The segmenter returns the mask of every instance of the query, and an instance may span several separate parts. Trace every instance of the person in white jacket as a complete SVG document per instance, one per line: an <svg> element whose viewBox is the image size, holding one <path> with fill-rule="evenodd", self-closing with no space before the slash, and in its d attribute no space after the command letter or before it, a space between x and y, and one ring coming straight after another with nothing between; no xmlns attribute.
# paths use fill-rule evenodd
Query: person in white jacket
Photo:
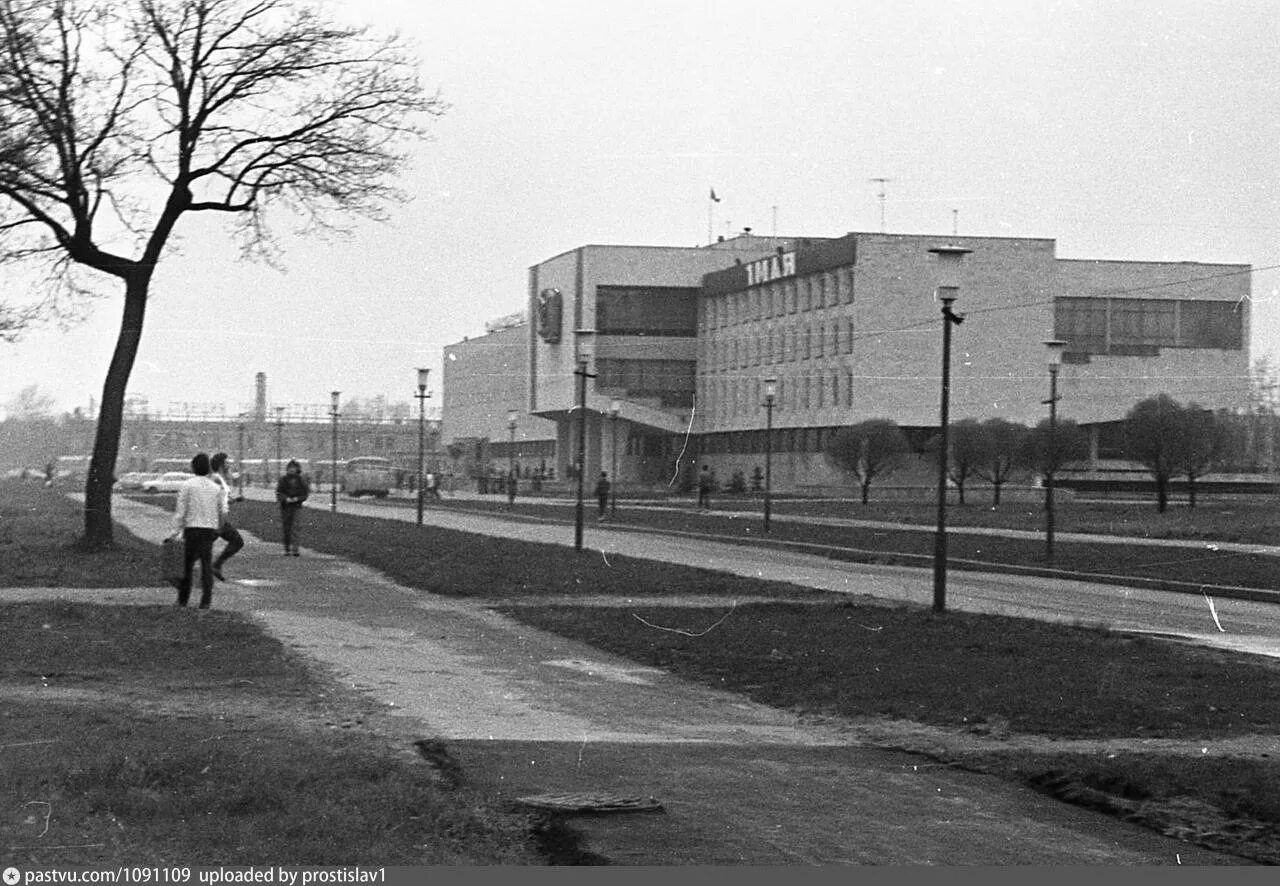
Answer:
<svg viewBox="0 0 1280 886"><path fill-rule="evenodd" d="M211 468L209 454L201 452L193 457L191 464L194 475L179 488L175 510L175 537L181 536L184 541L184 576L178 587L178 606L187 606L192 587L194 564L199 559L201 566L202 594L199 607L205 610L211 606L214 578L212 567L212 550L226 517L226 513L222 487L210 477Z"/></svg>
<svg viewBox="0 0 1280 886"><path fill-rule="evenodd" d="M226 562L244 547L243 537L230 521L229 514L229 507L232 499L229 474L227 465L229 457L223 451L213 455L210 461L211 477L221 487L223 499L224 520L219 532L219 537L226 543L212 564L212 573L217 580L225 581L222 568Z"/></svg>

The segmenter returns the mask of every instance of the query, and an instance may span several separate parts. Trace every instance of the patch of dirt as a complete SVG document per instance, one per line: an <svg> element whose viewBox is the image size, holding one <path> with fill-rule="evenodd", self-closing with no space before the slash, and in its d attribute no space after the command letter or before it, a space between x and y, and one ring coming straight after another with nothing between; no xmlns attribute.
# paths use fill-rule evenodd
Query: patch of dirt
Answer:
<svg viewBox="0 0 1280 886"><path fill-rule="evenodd" d="M969 729L947 729L909 721L869 718L857 720L806 716L803 721L831 728L876 746L919 754L937 763L1020 781L1055 799L1115 817L1183 841L1271 865L1280 864L1280 825L1231 815L1216 806L1186 797L1139 799L1090 786L1057 770L1063 754L1094 758L1124 753L1271 760L1280 755L1280 742L1275 735L1254 734L1208 740L1152 738L1057 739L1013 732L1002 722L976 724Z"/></svg>

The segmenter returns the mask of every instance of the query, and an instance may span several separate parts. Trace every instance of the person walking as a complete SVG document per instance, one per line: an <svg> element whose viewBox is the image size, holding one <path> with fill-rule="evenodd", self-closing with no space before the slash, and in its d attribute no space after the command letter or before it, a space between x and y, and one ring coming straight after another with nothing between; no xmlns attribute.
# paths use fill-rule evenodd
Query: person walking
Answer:
<svg viewBox="0 0 1280 886"><path fill-rule="evenodd" d="M595 486L595 493L598 505L598 520L604 520L608 505L611 488L611 484L607 472L602 471L598 480Z"/></svg>
<svg viewBox="0 0 1280 886"><path fill-rule="evenodd" d="M708 465L703 464L698 480L698 508L710 509L710 497L713 485L713 478Z"/></svg>
<svg viewBox="0 0 1280 886"><path fill-rule="evenodd" d="M179 487L175 509L175 537L181 536L184 542L184 575L178 587L177 605L187 607L192 587L195 561L200 561L202 590L199 608L207 610L211 606L214 577L212 573L212 550L226 516L222 487L210 477L211 470L209 454L201 452L192 457L191 467L194 475Z"/></svg>
<svg viewBox="0 0 1280 886"><path fill-rule="evenodd" d="M309 483L302 474L299 462L294 458L287 463L285 474L280 477L276 489L276 497L280 507L281 513L283 542L286 556L300 556L296 540L297 524L297 516L310 492Z"/></svg>
<svg viewBox="0 0 1280 886"><path fill-rule="evenodd" d="M212 563L212 575L219 581L225 581L222 569L223 565L244 547L244 539L229 519L231 498L231 491L229 470L227 465L228 457L225 452L217 452L210 458L211 477L220 486L222 494L224 519L218 535L226 544Z"/></svg>

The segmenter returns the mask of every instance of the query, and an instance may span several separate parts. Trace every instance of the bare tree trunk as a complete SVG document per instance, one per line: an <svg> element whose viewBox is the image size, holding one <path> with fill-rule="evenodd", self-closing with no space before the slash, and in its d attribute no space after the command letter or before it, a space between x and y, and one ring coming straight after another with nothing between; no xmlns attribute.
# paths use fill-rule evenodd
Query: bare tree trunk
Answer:
<svg viewBox="0 0 1280 886"><path fill-rule="evenodd" d="M90 550L109 546L113 543L112 490L122 428L125 394L140 343L150 278L148 271L140 269L126 277L126 291L122 320L116 346L104 383L92 455L85 487L84 534L83 543Z"/></svg>

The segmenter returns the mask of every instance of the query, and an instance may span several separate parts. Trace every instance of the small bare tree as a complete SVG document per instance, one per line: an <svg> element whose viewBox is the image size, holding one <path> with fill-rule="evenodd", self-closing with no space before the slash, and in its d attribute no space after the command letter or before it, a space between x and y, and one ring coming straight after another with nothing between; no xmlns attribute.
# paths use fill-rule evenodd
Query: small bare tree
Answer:
<svg viewBox="0 0 1280 886"><path fill-rule="evenodd" d="M1020 459L1030 428L999 418L991 418L982 423L986 446L985 452L976 469L978 475L993 485L993 506L999 507L1002 487L1014 477L1021 467Z"/></svg>
<svg viewBox="0 0 1280 886"><path fill-rule="evenodd" d="M1047 486L1067 463L1087 459L1089 454L1089 440L1085 433L1073 419L1058 419L1051 423L1049 419L1044 419L1027 432L1023 440L1021 462L1044 476ZM1048 502L1048 495L1046 490L1046 507Z"/></svg>
<svg viewBox="0 0 1280 886"><path fill-rule="evenodd" d="M1127 457L1142 464L1152 476L1156 486L1158 510L1162 513L1167 510L1170 480L1178 469L1181 456L1182 423L1184 418L1184 408L1166 393L1139 402L1127 413L1124 423L1124 450Z"/></svg>
<svg viewBox="0 0 1280 886"><path fill-rule="evenodd" d="M875 477L890 474L903 464L910 450L909 442L897 424L888 419L872 419L839 430L829 437L824 454L832 464L856 477L860 486L862 504L868 504L871 484Z"/></svg>
<svg viewBox="0 0 1280 886"><path fill-rule="evenodd" d="M1227 435L1226 424L1210 410L1193 403L1184 408L1175 451L1172 461L1175 471L1188 480L1188 503L1191 508L1196 506L1196 481L1217 466L1227 448Z"/></svg>
<svg viewBox="0 0 1280 886"><path fill-rule="evenodd" d="M988 441L984 426L975 419L964 419L951 425L949 431L951 451L947 466L948 476L956 484L959 504L965 505L965 483L972 477L978 475L980 466L986 461Z"/></svg>
<svg viewBox="0 0 1280 886"><path fill-rule="evenodd" d="M333 24L310 3L287 0L0 0L0 258L47 258L46 274L77 290L77 266L116 280L124 295L119 333L102 391L96 436L86 487L84 543L93 548L111 543L111 489L122 424L125 391L141 341L151 280L183 216L193 212L234 218L244 255L269 259L276 249L267 217L277 211L300 221L302 230L337 230L352 214L381 219L386 202L404 198L390 183L406 159L397 146L422 135L424 121L447 110L440 98L425 96L418 82L416 64L397 37L375 38L366 29Z"/></svg>

